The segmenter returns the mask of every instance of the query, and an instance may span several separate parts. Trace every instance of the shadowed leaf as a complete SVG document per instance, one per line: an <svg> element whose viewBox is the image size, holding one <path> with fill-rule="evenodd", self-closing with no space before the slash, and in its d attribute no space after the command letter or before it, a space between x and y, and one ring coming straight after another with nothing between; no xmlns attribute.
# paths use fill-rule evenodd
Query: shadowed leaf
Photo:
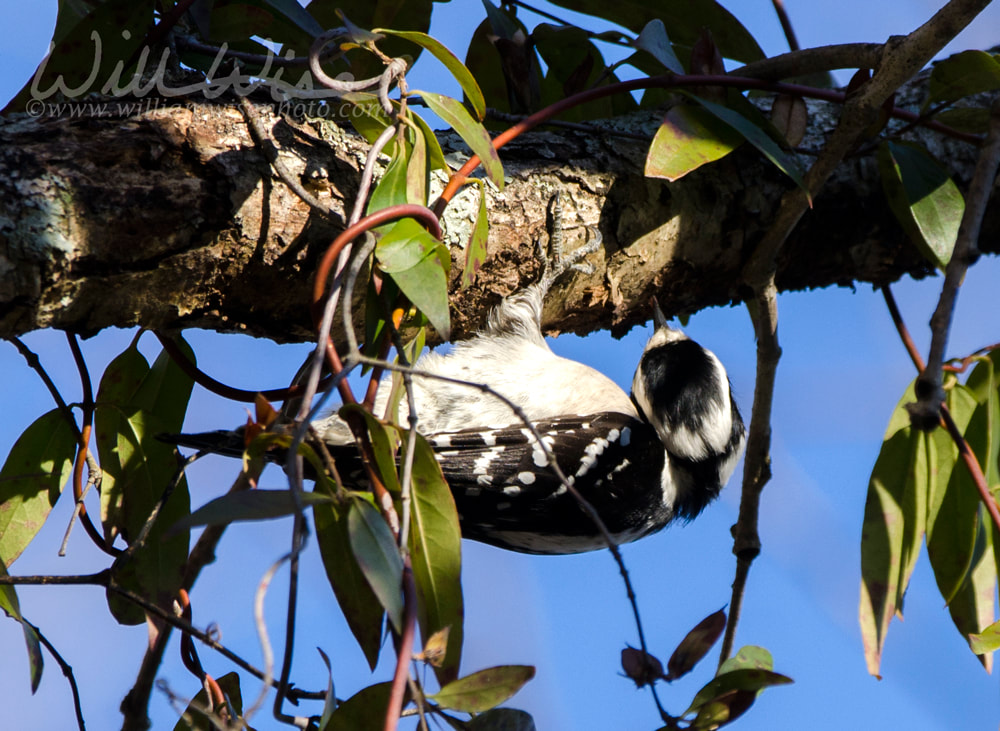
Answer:
<svg viewBox="0 0 1000 731"><path fill-rule="evenodd" d="M688 633L675 650L668 661L668 671L667 680L674 680L690 672L712 647L726 628L726 614L722 609L705 618Z"/></svg>
<svg viewBox="0 0 1000 731"><path fill-rule="evenodd" d="M403 563L395 544L389 528L375 507L361 499L353 499L348 512L348 532L353 553L369 585L396 629L402 632L403 603L401 591Z"/></svg>

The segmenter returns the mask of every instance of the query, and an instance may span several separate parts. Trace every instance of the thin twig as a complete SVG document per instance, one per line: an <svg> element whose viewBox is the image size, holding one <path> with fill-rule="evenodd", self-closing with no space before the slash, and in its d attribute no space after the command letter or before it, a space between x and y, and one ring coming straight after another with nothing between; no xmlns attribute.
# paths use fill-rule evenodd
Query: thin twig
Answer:
<svg viewBox="0 0 1000 731"><path fill-rule="evenodd" d="M262 706L273 683L274 657L273 649L268 635L266 621L264 615L264 601L267 591L274 576L282 564L290 558L286 555L273 564L264 575L258 585L254 600L254 619L264 663L264 671L263 686L260 693L254 703L244 711L244 718L248 721Z"/></svg>
<svg viewBox="0 0 1000 731"><path fill-rule="evenodd" d="M736 629L740 618L746 583L751 565L760 552L761 544L758 529L758 521L761 492L771 476L770 459L771 415L777 367L781 354L777 333L777 290L773 278L756 296L753 319L757 343L757 358L754 397L746 450L739 516L735 527L733 552L736 556L737 562L726 629L720 652L720 665L732 654Z"/></svg>
<svg viewBox="0 0 1000 731"><path fill-rule="evenodd" d="M797 39L789 16L782 0L772 0L772 4L778 17L783 32L790 49L793 52L799 51L800 47Z"/></svg>
<svg viewBox="0 0 1000 731"><path fill-rule="evenodd" d="M968 268L979 257L978 242L981 225L1000 164L1000 98L992 104L990 123L987 139L981 149L966 197L966 203L953 252L947 266L939 300L930 322L932 338L926 366L919 376L915 387L917 402L908 407L913 424L918 428L931 429L936 427L940 409L945 397L942 385L942 370L949 333L959 290Z"/></svg>
<svg viewBox="0 0 1000 731"><path fill-rule="evenodd" d="M79 691L72 668L40 630L38 627L25 620L25 623L34 631L40 642L48 651L59 666L64 676L66 677L71 689L78 728L82 731L85 731L85 722L82 709L80 695Z"/></svg>
<svg viewBox="0 0 1000 731"><path fill-rule="evenodd" d="M242 95L239 99L239 105L246 121L253 140L282 182L314 210L335 223L342 222L342 217L306 190L297 176L290 171L280 157L280 149L273 137L264 127L259 114L250 100Z"/></svg>
<svg viewBox="0 0 1000 731"><path fill-rule="evenodd" d="M409 556L405 556L402 577L404 605L404 625L397 649L397 662L392 683L383 727L384 731L395 731L401 715L403 702L409 676L409 665L413 649L417 612L417 595L415 581Z"/></svg>

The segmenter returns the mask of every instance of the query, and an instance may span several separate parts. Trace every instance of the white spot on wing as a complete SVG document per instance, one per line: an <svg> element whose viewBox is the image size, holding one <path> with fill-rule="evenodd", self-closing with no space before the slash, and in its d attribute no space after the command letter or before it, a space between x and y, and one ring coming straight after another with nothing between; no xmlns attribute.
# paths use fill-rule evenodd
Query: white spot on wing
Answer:
<svg viewBox="0 0 1000 731"><path fill-rule="evenodd" d="M533 484L536 480L536 476L534 473L526 471L518 473L517 478L522 484L529 485Z"/></svg>

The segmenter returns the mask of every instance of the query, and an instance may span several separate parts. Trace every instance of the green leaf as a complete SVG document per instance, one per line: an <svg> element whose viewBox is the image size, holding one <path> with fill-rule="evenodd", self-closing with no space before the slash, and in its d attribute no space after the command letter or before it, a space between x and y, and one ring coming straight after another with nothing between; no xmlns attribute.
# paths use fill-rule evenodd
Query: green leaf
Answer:
<svg viewBox="0 0 1000 731"><path fill-rule="evenodd" d="M507 708L495 708L477 715L467 724L468 731L537 731L531 715L522 710Z"/></svg>
<svg viewBox="0 0 1000 731"><path fill-rule="evenodd" d="M928 495L926 537L928 555L940 593L946 603L950 602L964 581L972 561L978 522L977 511L980 497L964 464L956 465L958 450L947 431L937 428L930 436L936 447L929 452L936 460L938 480ZM948 391L947 405L960 432L965 433L977 407L974 392L963 386L956 386Z"/></svg>
<svg viewBox="0 0 1000 731"><path fill-rule="evenodd" d="M386 712L389 702L392 683L384 682L363 689L339 705L337 709L330 718L328 724L320 728L320 731L379 731L383 728Z"/></svg>
<svg viewBox="0 0 1000 731"><path fill-rule="evenodd" d="M534 677L535 669L531 666L510 665L491 668L477 672L447 684L436 694L428 698L443 708L474 713L491 709L513 696L523 685Z"/></svg>
<svg viewBox="0 0 1000 731"><path fill-rule="evenodd" d="M861 547L861 590L859 617L868 671L878 677L881 655L889 625L898 608L897 602L905 587L900 587L900 579L905 536L903 501L910 475L913 447L906 404L914 400L912 383L894 411L870 479L864 514Z"/></svg>
<svg viewBox="0 0 1000 731"><path fill-rule="evenodd" d="M688 95L721 121L725 123L740 134L757 149L780 170L793 180L806 194L811 203L811 195L805 184L799 167L793 156L787 153L770 137L758 126L741 114L725 106L692 95Z"/></svg>
<svg viewBox="0 0 1000 731"><path fill-rule="evenodd" d="M193 698L182 716L174 727L174 731L214 731L219 728L220 717L214 712L211 719L204 712L209 706L209 699L206 691L203 687ZM216 680L229 704L238 715L242 715L243 709L239 675L235 672L230 672Z"/></svg>
<svg viewBox="0 0 1000 731"><path fill-rule="evenodd" d="M349 120L356 130L369 144L373 144L391 122L389 118L385 113L377 96L373 94L358 92L344 93L340 98L351 105L351 112L347 115Z"/></svg>
<svg viewBox="0 0 1000 731"><path fill-rule="evenodd" d="M480 121L484 119L486 106L482 93L474 76L464 64L446 47L439 41L424 33L412 31L402 31L377 28L375 32L406 39L426 49L441 61L458 82Z"/></svg>
<svg viewBox="0 0 1000 731"><path fill-rule="evenodd" d="M44 665L44 658L41 650L40 641L35 627L25 620L21 614L18 597L14 586L10 585L0 585L0 607L7 615L21 624L24 635L29 663L30 683L32 695L36 692L42 676ZM9 576L2 562L0 562L0 576Z"/></svg>
<svg viewBox="0 0 1000 731"><path fill-rule="evenodd" d="M226 525L236 522L269 520L294 514L296 510L295 496L291 490L276 490L254 489L255 490L227 494L210 501L171 527L171 532L206 525ZM315 505L335 502L332 497L312 492L301 492L299 496L304 509Z"/></svg>
<svg viewBox="0 0 1000 731"><path fill-rule="evenodd" d="M1000 483L1000 366L1000 350L993 350L986 356L981 356L969 376L966 386L973 394L979 405L969 422L965 437L981 466L988 484L994 486Z"/></svg>
<svg viewBox="0 0 1000 731"><path fill-rule="evenodd" d="M403 601L401 592L403 563L388 525L373 505L361 499L352 499L348 513L348 532L352 551L368 583L396 630L401 632L403 627Z"/></svg>
<svg viewBox="0 0 1000 731"><path fill-rule="evenodd" d="M928 88L928 95L923 105L924 110L935 104L954 101L966 96L1000 89L1000 62L995 55L979 50L966 50L935 64L930 77Z"/></svg>
<svg viewBox="0 0 1000 731"><path fill-rule="evenodd" d="M449 174L450 169L445 160L443 152L439 141L425 120L418 114L410 110L409 112L410 116L420 129L424 141L428 148L428 158L431 170L441 170Z"/></svg>
<svg viewBox="0 0 1000 731"><path fill-rule="evenodd" d="M428 205L429 172L427 142L422 130L415 125L407 132L413 139L412 150L408 161L406 173L406 197L409 202L421 205Z"/></svg>
<svg viewBox="0 0 1000 731"><path fill-rule="evenodd" d="M417 434L414 451L412 473L411 528L409 535L410 553L418 597L418 618L422 637L426 639L442 629L450 628L447 653L439 669L439 677L453 678L457 675L463 639L463 599L461 581L461 534L455 502L431 447L422 435ZM406 440L404 439L404 460Z"/></svg>
<svg viewBox="0 0 1000 731"><path fill-rule="evenodd" d="M351 546L348 521L349 505L321 504L314 507L313 516L320 553L328 579L343 614L371 669L375 668L380 650L384 612L355 557Z"/></svg>
<svg viewBox="0 0 1000 731"><path fill-rule="evenodd" d="M661 178L671 181L678 180L693 170L724 157L743 143L745 137L702 107L676 105L668 111L652 142L646 160L644 174L649 177Z"/></svg>
<svg viewBox="0 0 1000 731"><path fill-rule="evenodd" d="M366 210L369 215L374 212L395 205L408 203L407 188L407 169L410 156L406 150L397 150L372 193ZM389 227L379 227L383 230Z"/></svg>
<svg viewBox="0 0 1000 731"><path fill-rule="evenodd" d="M986 511L981 509L975 552L966 580L948 606L952 620L961 635L965 637L985 631L996 619L997 566L994 560L993 533L992 525ZM992 652L979 653L979 658L988 673L992 670Z"/></svg>
<svg viewBox="0 0 1000 731"><path fill-rule="evenodd" d="M771 654L767 649L757 646L744 646L734 655L723 662L720 666L717 674L723 674L738 669L756 669L773 670L773 659Z"/></svg>
<svg viewBox="0 0 1000 731"><path fill-rule="evenodd" d="M137 539L176 473L178 466L174 448L157 440L156 434L180 432L193 381L162 351L151 369L132 342L129 348L112 362L104 374L98 391L95 421L98 448L108 496L102 495L102 504L108 516L104 534L110 542L118 531L129 544ZM117 560L112 569L112 582L163 606L169 606L181 584L183 566L187 557L189 531L182 530L167 536L168 529L190 513L190 501L186 480L182 478L166 501L142 546ZM137 624L145 621L144 613L118 593L108 590L109 606L116 619L123 624ZM193 355L181 340L180 345L193 361Z"/></svg>
<svg viewBox="0 0 1000 731"><path fill-rule="evenodd" d="M156 440L155 435L179 430L165 425L148 412L136 411L131 414L119 413L118 432L113 454L101 463L106 470L112 469L117 473L116 482L124 486L123 521L120 534L130 544L137 539L176 472L178 465L173 448ZM182 584L182 575L189 544L189 530L177 530L167 536L168 531L190 513L190 500L186 478L181 478L158 515L143 544L130 555L123 555L113 564L111 581L119 587L130 590L162 606L169 606ZM110 589L107 593L110 610L121 624L140 624L146 620L143 611Z"/></svg>
<svg viewBox="0 0 1000 731"><path fill-rule="evenodd" d="M1000 622L995 622L978 633L970 634L969 637L970 647L975 654L980 655L988 654L1000 649Z"/></svg>
<svg viewBox="0 0 1000 731"><path fill-rule="evenodd" d="M884 141L879 147L877 156L883 190L894 214L911 240L931 263L943 269L950 259L964 212L964 198L945 170L921 147L912 143Z"/></svg>
<svg viewBox="0 0 1000 731"><path fill-rule="evenodd" d="M376 256L382 269L388 274L406 296L428 319L444 340L450 337L450 319L447 280L447 270L450 264L450 254L446 248L417 223L411 219L404 219L395 223L380 241L376 249Z"/></svg>
<svg viewBox="0 0 1000 731"><path fill-rule="evenodd" d="M351 413L357 413L365 422L368 430L369 438L375 458L375 462L379 475L387 489L395 495L399 495L400 489L396 463L396 445L398 440L397 431L395 427L383 423L360 405L355 404L342 406L339 413L342 418Z"/></svg>
<svg viewBox="0 0 1000 731"><path fill-rule="evenodd" d="M473 283L477 273L486 259L489 227L488 214L486 203L487 195L485 185L480 185L480 191L478 211L469 240L465 248L465 262L461 278L461 288L465 289Z"/></svg>
<svg viewBox="0 0 1000 731"><path fill-rule="evenodd" d="M554 0L552 4L610 21L638 33L652 20L661 19L669 30L674 43L690 47L695 43L705 28L711 31L713 39L723 56L746 63L763 58L764 54L753 37L734 16L714 0L700 0L696 2L665 3L660 0L626 0L610 3L605 0Z"/></svg>
<svg viewBox="0 0 1000 731"><path fill-rule="evenodd" d="M488 177L501 191L504 186L504 174L503 167L486 129L472 118L461 103L449 97L431 92L423 91L414 91L419 94L431 110L452 127L479 158Z"/></svg>
<svg viewBox="0 0 1000 731"><path fill-rule="evenodd" d="M71 474L77 441L73 428L59 410L55 409L36 419L14 443L0 471L0 567L7 567L16 560L42 527Z"/></svg>
<svg viewBox="0 0 1000 731"><path fill-rule="evenodd" d="M645 25L634 43L635 47L648 53L667 69L678 74L685 74L685 69L675 54L662 19L654 18Z"/></svg>
<svg viewBox="0 0 1000 731"><path fill-rule="evenodd" d="M120 461L116 454L122 405L129 403L150 368L146 359L137 349L137 338L107 366L100 382L96 398L95 423L95 438L103 474L101 489L101 517L106 541L110 545L118 534L123 524L123 495L124 485L120 482L121 474Z"/></svg>
<svg viewBox="0 0 1000 731"><path fill-rule="evenodd" d="M793 683L792 679L784 675L768 670L753 668L741 668L726 672L722 672L699 690L688 709L682 715L687 715L697 711L702 707L714 700L732 691L759 691L772 686Z"/></svg>

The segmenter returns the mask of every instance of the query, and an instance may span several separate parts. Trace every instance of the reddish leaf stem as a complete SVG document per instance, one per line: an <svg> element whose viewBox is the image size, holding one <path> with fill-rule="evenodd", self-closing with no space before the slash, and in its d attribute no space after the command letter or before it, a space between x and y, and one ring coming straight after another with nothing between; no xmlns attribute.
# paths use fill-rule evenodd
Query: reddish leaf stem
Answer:
<svg viewBox="0 0 1000 731"><path fill-rule="evenodd" d="M821 89L799 84L791 84L738 76L670 74L621 82L588 90L565 98L531 115L498 135L493 141L493 148L498 150L513 139L569 109L606 96L650 88L681 88L699 86L710 86L767 91L823 100L835 103L844 103L846 96L844 92L827 89ZM444 208L472 172L480 163L479 156L473 155L452 177L433 208L439 216ZM938 122L929 120L923 122L923 126L973 144L980 144L982 136L961 132ZM891 116L909 121L920 121L919 114L898 107L892 109Z"/></svg>
<svg viewBox="0 0 1000 731"><path fill-rule="evenodd" d="M395 731L401 715L409 673L409 665L413 652L417 610L417 600L416 587L409 556L404 559L403 580L404 610L404 628L397 647L397 661L384 723L384 731Z"/></svg>

